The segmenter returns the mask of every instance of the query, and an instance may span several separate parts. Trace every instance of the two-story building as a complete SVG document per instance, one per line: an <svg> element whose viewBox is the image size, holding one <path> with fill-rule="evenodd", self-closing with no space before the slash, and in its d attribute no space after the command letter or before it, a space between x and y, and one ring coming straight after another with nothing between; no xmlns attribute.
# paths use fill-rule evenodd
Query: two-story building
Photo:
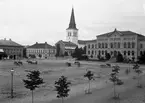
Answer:
<svg viewBox="0 0 145 103"><path fill-rule="evenodd" d="M1 51L2 51L6 54L8 59L18 59L23 58L23 46L11 40L12 39L6 40L6 37L5 39L1 39L0 42L0 47Z"/></svg>
<svg viewBox="0 0 145 103"><path fill-rule="evenodd" d="M144 48L145 40L145 36L142 35L131 31L119 31L115 29L114 31L107 33L99 35L97 35L96 46L97 44L96 51L96 55L100 55L100 56L105 58L105 54L108 53L112 56L110 57L114 57L120 52L123 56L124 58L134 60L136 61L138 57L141 53L145 52L145 46ZM90 47L87 47L87 54L91 49L88 48ZM91 55L94 53L89 54ZM86 45L88 46L90 45Z"/></svg>
<svg viewBox="0 0 145 103"><path fill-rule="evenodd" d="M48 44L46 43L48 42L42 43L40 43L36 42L36 43L28 47L27 46L26 53L27 57L31 57L32 55L36 57L37 58L45 58L46 59L51 57L55 57L56 52L56 48L55 47Z"/></svg>

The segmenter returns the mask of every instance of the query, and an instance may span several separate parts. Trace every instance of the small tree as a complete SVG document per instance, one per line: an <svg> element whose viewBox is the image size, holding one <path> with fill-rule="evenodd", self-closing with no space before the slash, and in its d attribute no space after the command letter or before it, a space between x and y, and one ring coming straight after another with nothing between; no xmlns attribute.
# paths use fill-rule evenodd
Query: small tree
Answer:
<svg viewBox="0 0 145 103"><path fill-rule="evenodd" d="M61 98L62 99L62 103L64 103L64 99L63 101L64 97L68 97L69 93L68 95L69 90L70 92L69 85L72 83L67 81L67 77L63 76L61 76L58 81L55 81L55 86L57 93L57 98Z"/></svg>
<svg viewBox="0 0 145 103"><path fill-rule="evenodd" d="M41 54L38 55L40 59L42 56Z"/></svg>
<svg viewBox="0 0 145 103"><path fill-rule="evenodd" d="M86 71L88 72L83 76L86 77L87 77L89 81L87 82L89 82L89 86L88 93L92 93L90 91L90 81L93 79L94 75L92 72L93 71L88 70L90 71Z"/></svg>
<svg viewBox="0 0 145 103"><path fill-rule="evenodd" d="M133 68L135 72L135 74L136 72L138 76L138 80L137 87L141 88L142 86L140 82L140 75L142 72L142 70L138 69L141 67L137 64L135 64Z"/></svg>
<svg viewBox="0 0 145 103"><path fill-rule="evenodd" d="M108 53L105 53L105 56L106 60L109 60L111 57L112 56Z"/></svg>
<svg viewBox="0 0 145 103"><path fill-rule="evenodd" d="M123 62L124 59L121 53L119 52L116 58L116 61L119 62Z"/></svg>
<svg viewBox="0 0 145 103"><path fill-rule="evenodd" d="M114 98L116 98L117 97L116 93L116 89L115 86L118 85L122 85L124 83L119 79L118 75L120 68L120 67L116 65L117 66L113 66L112 73L110 74L110 78L109 78L112 83L113 81L114 89ZM120 97L118 97L118 98L119 98Z"/></svg>
<svg viewBox="0 0 145 103"><path fill-rule="evenodd" d="M39 85L43 83L44 83L42 78L38 77L40 76L40 72L38 71L34 71L36 70L32 71L28 71L29 73L27 75L28 80L23 80L24 84L27 89L31 89L29 90L32 91L32 103L33 103L33 91L37 88L39 88Z"/></svg>

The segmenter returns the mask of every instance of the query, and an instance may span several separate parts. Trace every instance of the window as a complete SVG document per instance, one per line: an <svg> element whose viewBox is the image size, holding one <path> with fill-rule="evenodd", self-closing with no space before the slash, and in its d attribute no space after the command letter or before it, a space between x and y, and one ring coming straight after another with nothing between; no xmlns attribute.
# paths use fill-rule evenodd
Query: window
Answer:
<svg viewBox="0 0 145 103"><path fill-rule="evenodd" d="M126 51L124 51L124 55L126 55Z"/></svg>
<svg viewBox="0 0 145 103"><path fill-rule="evenodd" d="M132 51L132 56L134 56L134 51Z"/></svg>
<svg viewBox="0 0 145 103"><path fill-rule="evenodd" d="M97 48L97 44L95 44L95 48Z"/></svg>
<svg viewBox="0 0 145 103"><path fill-rule="evenodd" d="M92 48L94 48L94 44L92 44Z"/></svg>
<svg viewBox="0 0 145 103"><path fill-rule="evenodd" d="M88 48L90 48L90 44L89 43Z"/></svg>
<svg viewBox="0 0 145 103"><path fill-rule="evenodd" d="M126 41L124 44L124 48L126 48Z"/></svg>
<svg viewBox="0 0 145 103"><path fill-rule="evenodd" d="M143 48L143 46L144 45L140 44L140 48Z"/></svg>
<svg viewBox="0 0 145 103"><path fill-rule="evenodd" d="M110 47L113 48L113 43L110 43Z"/></svg>
<svg viewBox="0 0 145 103"><path fill-rule="evenodd" d="M118 48L120 48L120 43L118 41Z"/></svg>
<svg viewBox="0 0 145 103"><path fill-rule="evenodd" d="M116 42L114 42L114 48L116 48Z"/></svg>
<svg viewBox="0 0 145 103"><path fill-rule="evenodd" d="M88 54L90 54L90 51L88 51Z"/></svg>
<svg viewBox="0 0 145 103"><path fill-rule="evenodd" d="M130 55L130 51L128 51L128 55Z"/></svg>
<svg viewBox="0 0 145 103"><path fill-rule="evenodd" d="M105 48L108 48L108 46L106 42L105 44Z"/></svg>
<svg viewBox="0 0 145 103"><path fill-rule="evenodd" d="M98 44L99 48L101 48L101 44L99 42Z"/></svg>
<svg viewBox="0 0 145 103"><path fill-rule="evenodd" d="M94 51L92 49L92 55L94 55Z"/></svg>
<svg viewBox="0 0 145 103"><path fill-rule="evenodd" d="M104 55L104 51L102 51L102 55Z"/></svg>
<svg viewBox="0 0 145 103"><path fill-rule="evenodd" d="M130 42L128 42L128 48L132 47L130 46Z"/></svg>
<svg viewBox="0 0 145 103"><path fill-rule="evenodd" d="M100 56L101 51L99 50L98 52Z"/></svg>
<svg viewBox="0 0 145 103"><path fill-rule="evenodd" d="M132 42L132 48L135 48L135 44L136 43Z"/></svg>

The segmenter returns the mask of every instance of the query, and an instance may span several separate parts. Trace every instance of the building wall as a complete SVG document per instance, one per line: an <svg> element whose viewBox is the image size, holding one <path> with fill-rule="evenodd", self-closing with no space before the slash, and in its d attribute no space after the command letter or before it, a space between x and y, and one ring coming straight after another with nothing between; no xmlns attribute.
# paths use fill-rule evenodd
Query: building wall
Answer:
<svg viewBox="0 0 145 103"><path fill-rule="evenodd" d="M97 58L97 42L88 42L86 45L86 54L87 54L89 58Z"/></svg>
<svg viewBox="0 0 145 103"><path fill-rule="evenodd" d="M66 40L72 42L76 44L78 44L78 30L70 29L67 30Z"/></svg>
<svg viewBox="0 0 145 103"><path fill-rule="evenodd" d="M96 58L100 53L100 56L105 58L105 53L110 53L111 57L115 57L118 53L119 52L127 59L129 59L137 61L137 57L140 56L140 52L143 51L145 51L145 42L143 41L139 41L140 36L136 35L123 35L119 34L116 32L114 33L110 36L109 37L107 36L98 36L97 38L97 42L95 43L87 43L86 46L87 44L87 49L86 54L89 56L93 55L93 58ZM92 46L92 45L97 45L93 47L95 47L94 49ZM142 47L140 46L141 44L142 46ZM90 45L90 49L89 47Z"/></svg>
<svg viewBox="0 0 145 103"><path fill-rule="evenodd" d="M27 48L26 53L27 53L27 57L31 56L29 55L34 55L37 57L35 58L40 58L39 55L41 55L41 58L45 58L54 57L56 53L56 49L48 48L50 49L46 48L48 49L38 48Z"/></svg>
<svg viewBox="0 0 145 103"><path fill-rule="evenodd" d="M9 46L0 46L0 48L1 50L2 48L7 55L9 59L10 57L11 55L12 57L12 58L16 59L23 58L23 47Z"/></svg>

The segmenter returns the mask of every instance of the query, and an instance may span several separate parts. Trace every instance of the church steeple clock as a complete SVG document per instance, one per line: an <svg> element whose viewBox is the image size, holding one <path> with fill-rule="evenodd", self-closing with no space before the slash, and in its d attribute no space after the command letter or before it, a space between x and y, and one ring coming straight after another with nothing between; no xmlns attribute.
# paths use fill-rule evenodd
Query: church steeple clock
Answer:
<svg viewBox="0 0 145 103"><path fill-rule="evenodd" d="M78 29L76 27L75 18L74 13L74 9L72 8L71 16L69 26L66 30L67 32L67 36L66 37L67 41L74 42L72 43L78 44Z"/></svg>

